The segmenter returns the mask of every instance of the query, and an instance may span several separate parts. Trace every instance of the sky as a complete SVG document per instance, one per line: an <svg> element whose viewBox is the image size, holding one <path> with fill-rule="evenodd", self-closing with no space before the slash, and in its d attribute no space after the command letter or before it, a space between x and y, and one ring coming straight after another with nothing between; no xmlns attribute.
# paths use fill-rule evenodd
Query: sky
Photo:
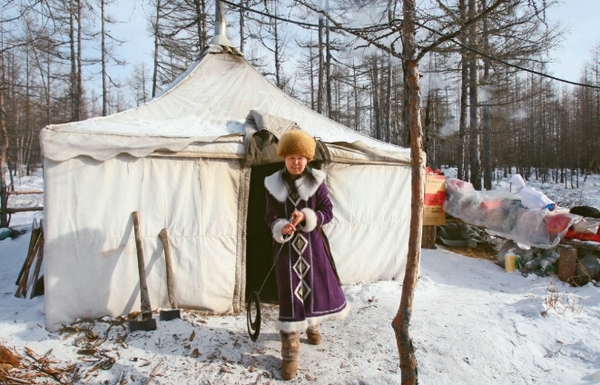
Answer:
<svg viewBox="0 0 600 385"><path fill-rule="evenodd" d="M555 63L550 64L548 71L551 75L571 81L578 82L583 64L591 58L591 51L594 46L600 44L600 0L560 0L560 4L549 11L547 16L550 21L559 21L568 31L563 35L564 41L560 47L550 54ZM148 36L147 15L153 14L152 9L141 0L127 2L116 2L112 7L112 15L120 20L129 22L111 27L128 41L118 49L120 57L126 59L128 64L122 73L129 77L135 65L145 61L150 68L153 49L152 39ZM231 41L236 46L237 42L235 39Z"/></svg>
<svg viewBox="0 0 600 385"><path fill-rule="evenodd" d="M578 81L580 74L585 62L591 60L591 51L596 45L600 45L600 1L596 0L561 0L562 5L554 9L548 14L548 18L552 20L560 20L569 31L564 35L565 41L562 45L562 48L557 50L554 54L557 62L550 66L554 76L572 81Z"/></svg>
<svg viewBox="0 0 600 385"><path fill-rule="evenodd" d="M307 345L305 334L301 338L299 371L295 381L283 382L280 373L280 341L274 325L278 310L274 305L262 304L261 334L255 343L247 335L245 315L212 315L182 309L182 319L160 322L156 308L157 331L127 333L127 321L122 318L107 318L76 322L58 332L48 332L44 326L44 296L27 299L15 298L15 281L27 253L30 232L0 241L0 353L22 356L19 366L10 370L9 376L33 383L45 379L33 357L67 384L285 384L385 385L401 383L397 349L391 323L398 310L402 285L399 281L363 282L343 287L352 310L346 320L322 324L321 329L324 340L320 346ZM600 334L597 329L600 316L600 286L572 287L552 277L524 276L518 271L508 272L494 261L467 257L440 246L422 251L419 279L416 286L410 330L418 365L418 378L421 385L541 384L600 385ZM573 205L600 202L600 175L590 175L576 191L529 182L529 186L541 189L555 202L570 201ZM17 179L17 190L38 190L44 188L40 170L35 176ZM18 230L30 230L33 217L40 214L23 213L12 216L11 225ZM508 190L507 178L493 187L499 190ZM25 196L17 196L14 206L24 203ZM584 200L572 201L574 195Z"/></svg>

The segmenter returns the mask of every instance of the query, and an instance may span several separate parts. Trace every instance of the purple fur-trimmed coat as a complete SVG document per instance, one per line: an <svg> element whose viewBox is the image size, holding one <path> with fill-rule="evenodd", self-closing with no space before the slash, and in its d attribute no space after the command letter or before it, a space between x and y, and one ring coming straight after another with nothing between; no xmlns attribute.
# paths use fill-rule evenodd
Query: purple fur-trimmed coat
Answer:
<svg viewBox="0 0 600 385"><path fill-rule="evenodd" d="M344 318L350 310L326 253L323 238L316 228L330 222L333 216L332 207L325 182L326 172L312 169L313 179L305 173L294 182L299 196L291 197L282 175L283 171L279 171L265 178L265 185L267 192L267 210L265 219L273 234L275 267L277 279L280 312L276 328L284 332L299 332L327 320ZM304 222L298 225L295 233L284 236L282 230L294 210L302 211L306 218Z"/></svg>

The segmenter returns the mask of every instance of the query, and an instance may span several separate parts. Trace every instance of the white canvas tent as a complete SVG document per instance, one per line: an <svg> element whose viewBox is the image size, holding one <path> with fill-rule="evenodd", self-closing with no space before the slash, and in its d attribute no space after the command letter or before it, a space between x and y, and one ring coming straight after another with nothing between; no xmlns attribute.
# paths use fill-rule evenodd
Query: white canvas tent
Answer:
<svg viewBox="0 0 600 385"><path fill-rule="evenodd" d="M173 258L179 307L201 309L217 313L237 312L244 309L247 265L247 229L264 224L263 216L248 218L251 176L258 169L246 163L247 118L251 110L297 123L300 128L320 139L329 152L331 162L326 167L328 185L334 206L334 221L324 228L330 239L339 274L344 284L366 281L401 279L405 270L410 217L410 150L381 142L360 134L320 115L287 96L250 66L239 53L228 47L212 44L196 63L160 96L140 107L110 116L45 127L40 134L44 163L45 217L44 274L47 329L54 330L77 319L126 314L140 308L136 252L131 212L139 211L150 299L153 309L168 307L163 248L158 236L161 229L168 228Z"/></svg>

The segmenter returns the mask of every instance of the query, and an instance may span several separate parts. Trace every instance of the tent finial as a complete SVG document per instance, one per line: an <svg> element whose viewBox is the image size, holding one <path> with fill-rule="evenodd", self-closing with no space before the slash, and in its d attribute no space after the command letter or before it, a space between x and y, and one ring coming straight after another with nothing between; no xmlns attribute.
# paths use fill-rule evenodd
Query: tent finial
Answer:
<svg viewBox="0 0 600 385"><path fill-rule="evenodd" d="M216 11L215 16L215 34L209 43L212 45L219 45L223 46L234 47L230 41L227 36L225 16L225 9L224 4L218 0L214 2Z"/></svg>

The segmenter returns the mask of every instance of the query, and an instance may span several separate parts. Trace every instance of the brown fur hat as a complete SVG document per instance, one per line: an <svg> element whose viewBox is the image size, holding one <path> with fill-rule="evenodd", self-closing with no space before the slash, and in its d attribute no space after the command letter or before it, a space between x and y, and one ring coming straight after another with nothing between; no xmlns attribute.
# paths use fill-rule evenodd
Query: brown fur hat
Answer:
<svg viewBox="0 0 600 385"><path fill-rule="evenodd" d="M300 130L294 129L285 132L279 140L277 153L280 158L284 158L289 155L298 155L303 157L310 161L315 157L316 143L314 138L305 132Z"/></svg>

